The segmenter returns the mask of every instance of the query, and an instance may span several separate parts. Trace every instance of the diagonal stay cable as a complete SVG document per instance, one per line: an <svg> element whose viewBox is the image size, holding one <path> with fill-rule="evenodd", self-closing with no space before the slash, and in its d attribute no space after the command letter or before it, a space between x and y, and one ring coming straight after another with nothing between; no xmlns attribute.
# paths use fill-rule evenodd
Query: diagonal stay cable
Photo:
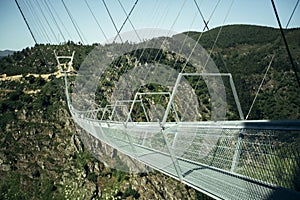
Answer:
<svg viewBox="0 0 300 200"><path fill-rule="evenodd" d="M299 87L300 89L300 80L298 75L298 71L296 66L293 60L288 44L286 39L285 36L280 20L277 10L275 5L274 0L271 0L271 1L275 15L279 26L282 37L283 40L286 48L287 53L291 63L293 71L294 71L295 77Z"/></svg>
<svg viewBox="0 0 300 200"><path fill-rule="evenodd" d="M29 12L31 15L33 23L35 23L35 25L37 32L40 32L41 36L42 37L49 43L51 43L51 40L40 18L39 13L36 9L33 1L24 1L24 3L27 7Z"/></svg>
<svg viewBox="0 0 300 200"><path fill-rule="evenodd" d="M36 38L33 33L27 20L19 4L17 1L18 0L15 0L15 4L16 3L19 10L26 24L27 28L28 28L33 39L36 45L38 44ZM42 56L41 60L43 63L47 63L46 62L44 51L41 50L41 48L39 48L39 52L40 51ZM30 6L28 5L29 10L32 11ZM30 3L29 2L25 2L25 4L26 6L26 3Z"/></svg>
<svg viewBox="0 0 300 200"><path fill-rule="evenodd" d="M203 15L198 4L196 0L194 0L194 2L200 15L201 15L201 17L205 26L203 30L204 32L205 28L208 30L209 30L208 26L208 22L205 21L207 20L205 20Z"/></svg>
<svg viewBox="0 0 300 200"><path fill-rule="evenodd" d="M262 80L257 91L252 103L249 110L247 115L246 116L245 120L247 120L250 114L256 100L258 96L258 94L260 91L266 77L272 63L275 56L275 53L272 57L270 62L268 66L267 67L266 71Z"/></svg>
<svg viewBox="0 0 300 200"><path fill-rule="evenodd" d="M54 22L55 25L59 32L63 38L64 42L66 42L66 40L63 33L62 32L62 31L57 22L52 11L51 10L46 0L44 0L44 2L48 10L48 12L49 12L53 22Z"/></svg>
<svg viewBox="0 0 300 200"><path fill-rule="evenodd" d="M118 0L119 3L122 9L126 16L128 16L128 20L131 26L135 32L140 42L142 41L142 40L137 32L135 27L131 21L129 17L130 14L127 14L127 13L123 5L120 0Z"/></svg>
<svg viewBox="0 0 300 200"><path fill-rule="evenodd" d="M204 65L204 69L205 69L207 64L209 61L213 50L216 45L216 43L218 39L223 27L224 27L225 23L232 8L232 6L234 2L234 0L232 0L230 5L225 16L221 27L214 41L214 43L208 56L205 64ZM201 33L197 39L197 40L183 68L182 71L182 73L187 65L187 63L190 59L193 53L203 34L203 32L201 32ZM219 0L215 6L213 11L212 11L208 21L209 21L210 21L214 14L220 2L220 0ZM206 22L204 18L202 18L204 24L208 25L208 22ZM201 79L201 78L200 76L198 79L198 83ZM194 88L195 90L199 87L198 86ZM198 11L200 11L201 12L199 7ZM204 17L202 14L200 15L203 17ZM207 28L209 27L207 26L206 26Z"/></svg>
<svg viewBox="0 0 300 200"><path fill-rule="evenodd" d="M142 40L133 24L132 23L130 19L130 16L138 1L139 0L137 0L133 6L128 14L127 13L122 3L119 0L119 3L122 8L122 9L126 16L126 19L125 19L116 36L113 41L115 41L118 36L120 37L120 33L127 21L129 21L133 29L139 40L139 42L142 42ZM138 50L138 48L139 44L135 50L134 49L134 44L131 49L132 50L134 50L135 54L134 52L134 56ZM127 71L129 67L129 65L127 65L125 69L125 71ZM130 80L129 80L125 82L127 83L126 84L130 83ZM117 65L119 64L121 60L119 60L119 63L118 61ZM121 99L115 99L116 101ZM122 100L124 100L123 98Z"/></svg>
<svg viewBox="0 0 300 200"><path fill-rule="evenodd" d="M181 6L172 24L171 25L171 26L168 31L167 35L169 36L171 32L171 31L175 25L178 20L179 17L182 12L183 9L187 1L188 0L185 0L181 5ZM158 60L158 62L160 62L162 54L161 53L160 58L159 56L160 52L159 54L160 51L158 51L153 60ZM165 37L162 41L160 46L162 47L167 40L167 37ZM171 77L170 78L170 75L167 79L168 82ZM175 65L177 63L178 59L175 61Z"/></svg>
<svg viewBox="0 0 300 200"><path fill-rule="evenodd" d="M289 19L287 23L286 28L288 28L290 22L293 16L298 5L300 0L298 0L293 10Z"/></svg>
<svg viewBox="0 0 300 200"><path fill-rule="evenodd" d="M61 0L61 3L62 1L64 7L67 12L68 16L69 16L74 27L83 45L84 43L83 37L82 37L80 32L81 32L74 19L72 16L70 11L67 7L64 1L65 0Z"/></svg>
<svg viewBox="0 0 300 200"><path fill-rule="evenodd" d="M206 21L203 14L202 13L200 8L197 2L195 1L197 0L194 0L195 3L197 7L199 14L200 14L203 21L205 25L205 26L203 29L204 32L205 30L205 28L209 31L210 31L210 28L208 26L209 23L216 10L216 9L220 2L220 0L217 3L214 8L214 9L210 15L209 19ZM221 53L217 52L218 55L221 59L226 71L229 72L228 67L227 69L227 65L223 58L220 54ZM200 36L199 36L197 41L198 43L200 39L203 33L203 32L202 32ZM212 37L210 33L209 34L209 36Z"/></svg>
<svg viewBox="0 0 300 200"><path fill-rule="evenodd" d="M179 15L182 9L184 4L185 4L186 1L185 1L182 6L179 13L178 14L176 18L174 23L172 24L172 28L173 27L178 18ZM140 55L140 59L141 58L145 51L145 49L143 49L142 54ZM154 60L158 60L156 59L158 56L158 55L157 53ZM148 76L146 75L148 74L147 72L145 76ZM150 68L149 68L148 72L149 72ZM147 43L150 41L145 42ZM164 41L166 40L165 38Z"/></svg>
<svg viewBox="0 0 300 200"><path fill-rule="evenodd" d="M99 28L106 40L107 42L108 39L101 26L99 22L95 16L95 15L87 1L88 0L85 0L85 2L93 17L97 24Z"/></svg>
<svg viewBox="0 0 300 200"><path fill-rule="evenodd" d="M106 0L102 0L102 1L109 16L111 21L112 22L115 29L117 33L117 36L116 37L119 37L120 40L123 44L123 41L121 37L118 33L118 29L110 12L105 1ZM116 38L113 40L115 41Z"/></svg>
<svg viewBox="0 0 300 200"><path fill-rule="evenodd" d="M50 7L54 12L54 14L58 20L59 22L62 26L64 30L67 34L69 38L70 39L72 40L71 34L70 33L63 22L62 21L61 17L60 17L55 8L52 4L51 1L48 1L48 3Z"/></svg>
<svg viewBox="0 0 300 200"><path fill-rule="evenodd" d="M133 6L128 14L128 16L126 13L126 18L120 28L117 32L117 36L115 36L114 40L113 40L114 42L122 30L124 26L129 18L129 17L134 9L138 2L138 0L136 0Z"/></svg>
<svg viewBox="0 0 300 200"><path fill-rule="evenodd" d="M214 9L211 14L207 22L206 20L205 20L203 15L196 1L194 1L198 10L198 11L200 14L205 25L204 29L202 30L204 31L206 27L208 31L209 30L208 25L208 24L215 12L220 2L220 0L219 0L215 6ZM188 60L189 60L192 54L200 40L203 34L203 32L201 32L201 33L197 39L197 40L189 56ZM226 20L233 3L233 0L232 3L230 7L226 16L225 17L222 27L220 28L221 30L224 25L225 21ZM219 36L219 33L222 31L220 30L218 34L216 39L215 40L214 45L215 45L217 40ZM209 59L210 55L211 57L212 49L208 58ZM183 73L184 68L185 70L186 64L182 70ZM205 63L204 67L206 65ZM212 48L213 50L213 47ZM207 61L208 63L208 60Z"/></svg>
<svg viewBox="0 0 300 200"><path fill-rule="evenodd" d="M31 29L25 16L22 10L19 5L18 1L16 0L15 0L15 4L16 3L19 10L23 18L30 33L35 43L36 45L37 43L37 41Z"/></svg>
<svg viewBox="0 0 300 200"><path fill-rule="evenodd" d="M172 24L171 23L171 27L170 27L168 32L167 35L170 35L171 31L175 25L178 20L179 17L187 1L188 0L185 0L182 4ZM158 52L155 57L154 60L159 60L160 62L161 58L161 55L159 59L157 59L159 55L159 52ZM167 38L164 38L161 44L161 48L165 42L166 42Z"/></svg>
<svg viewBox="0 0 300 200"><path fill-rule="evenodd" d="M118 31L118 29L111 14L109 9L105 1L103 0L102 1L103 3L113 25L117 33L117 34L113 42L115 41L118 36L123 44L123 41L120 35L120 33L127 20L130 20L129 17L138 1L136 1L134 5L129 14L127 14L122 4L119 2L121 4L122 8L126 15L126 18L122 26ZM137 35L140 40L141 43L141 39L138 34L137 31L136 31L134 26L132 25ZM118 65L121 61L120 59L115 65ZM128 68L128 65L125 70L126 72ZM137 51L137 50L138 49L134 50ZM103 101L102 99L101 103ZM117 100L119 100L118 98ZM132 47L133 49L133 46Z"/></svg>
<svg viewBox="0 0 300 200"><path fill-rule="evenodd" d="M186 4L187 0L183 1L179 10L172 24L171 25L167 34L169 36L171 32L171 31L177 22L182 12L184 7ZM155 56L154 60L157 60L159 64L162 57L162 52L161 55L159 50ZM167 41L167 37L165 37L162 41L160 47L162 48ZM189 35L186 35L182 45L179 53L181 52L185 42L188 36ZM165 115L162 120L163 125L165 124L167 120L167 116ZM170 73L170 74L166 80L166 83L171 79L172 75L172 73ZM179 58L180 57L176 58L174 65L178 62ZM160 96L159 99L160 102L163 97L161 96ZM188 62L187 60L186 62Z"/></svg>
<svg viewBox="0 0 300 200"><path fill-rule="evenodd" d="M205 68L209 60L209 58L211 55L215 46L216 46L216 42L217 42L220 35L224 26L225 26L225 22L227 19L232 8L234 1L235 0L232 0L228 10L225 17L223 21L223 23L219 30L213 45L210 51L209 56L205 65L204 64L204 68Z"/></svg>
<svg viewBox="0 0 300 200"><path fill-rule="evenodd" d="M38 7L41 13L49 28L51 32L57 43L59 43L58 38L57 38L55 33L46 16L45 13L44 13L42 8L39 2L40 1L36 1Z"/></svg>
<svg viewBox="0 0 300 200"><path fill-rule="evenodd" d="M141 59L144 55L144 54L148 48L149 49L154 48L155 44L154 42L152 45L153 46L148 46L149 43L151 43L151 40L148 40L143 43L141 38L137 32L136 31L137 36L139 39L141 43L140 42L137 48L136 47L134 54L132 55L136 55L137 51L139 50L139 46L141 45L143 46L142 51L139 55L138 58L138 60L142 60ZM149 74L151 70L151 68L148 68L148 69L143 78L146 79ZM150 55L149 53L146 59L147 60L149 60ZM137 90L138 90L142 87L140 86ZM155 9L156 12L159 9ZM163 12L166 13L168 12ZM161 17L160 19L162 19ZM153 34L153 31L152 32ZM156 56L157 58L157 55Z"/></svg>
<svg viewBox="0 0 300 200"><path fill-rule="evenodd" d="M205 28L204 26L203 31L205 31L205 29L210 30L208 27L208 25L210 21L216 10L216 9L221 1L222 0L218 0L217 4L215 5L214 9L211 14L208 20L206 21L203 14L200 9L199 5L196 0L194 0L194 2L200 15L201 15L201 17L205 25Z"/></svg>
<svg viewBox="0 0 300 200"><path fill-rule="evenodd" d="M247 115L245 119L247 120L250 114L256 100L258 96L258 94L261 89L263 83L265 79L270 67L275 56L275 53L272 57L272 58L269 64L262 80L257 91L253 101L251 105ZM300 0L298 0L294 8L288 21L286 25L286 27L287 29L292 18L297 7Z"/></svg>

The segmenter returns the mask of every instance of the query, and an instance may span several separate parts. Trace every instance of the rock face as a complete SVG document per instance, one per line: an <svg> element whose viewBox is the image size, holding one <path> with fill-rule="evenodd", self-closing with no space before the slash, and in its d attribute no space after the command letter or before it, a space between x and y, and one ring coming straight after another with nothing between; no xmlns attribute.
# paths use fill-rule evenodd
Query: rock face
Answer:
<svg viewBox="0 0 300 200"><path fill-rule="evenodd" d="M151 169L145 165L132 158L128 156L123 154L110 146L102 142L94 137L83 130L79 128L77 128L77 130L80 136L80 138L83 143L85 147L96 159L101 160L101 161L105 166L125 172L133 173L133 174L152 171L151 170Z"/></svg>
<svg viewBox="0 0 300 200"><path fill-rule="evenodd" d="M12 94L1 96L0 105L2 112L1 120L8 119L0 123L0 199L135 199L195 199L197 195L195 191L181 183L152 170L142 165L137 165L149 173L130 174L122 171L109 168L108 158L115 157L125 162L129 169L135 169L137 166L135 162L85 133L77 130L68 112L64 98L63 89L57 89L58 85L63 85L62 79L54 79L41 86L41 92L34 94L19 93L16 101L11 101ZM14 93L15 83L10 83L13 88Z"/></svg>

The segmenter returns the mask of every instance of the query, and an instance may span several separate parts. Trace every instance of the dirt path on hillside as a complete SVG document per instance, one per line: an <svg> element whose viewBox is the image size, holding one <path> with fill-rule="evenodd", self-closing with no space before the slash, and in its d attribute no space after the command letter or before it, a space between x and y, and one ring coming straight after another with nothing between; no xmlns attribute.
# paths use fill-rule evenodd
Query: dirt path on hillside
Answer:
<svg viewBox="0 0 300 200"><path fill-rule="evenodd" d="M59 78L65 75L63 74L59 71L56 72L47 74L27 74L25 77L34 76L35 78L40 77L46 80L47 81L48 81L50 76L54 75L57 78ZM25 76L22 75L18 75L8 76L6 74L2 74L1 76L0 74L0 81L14 81L19 80Z"/></svg>

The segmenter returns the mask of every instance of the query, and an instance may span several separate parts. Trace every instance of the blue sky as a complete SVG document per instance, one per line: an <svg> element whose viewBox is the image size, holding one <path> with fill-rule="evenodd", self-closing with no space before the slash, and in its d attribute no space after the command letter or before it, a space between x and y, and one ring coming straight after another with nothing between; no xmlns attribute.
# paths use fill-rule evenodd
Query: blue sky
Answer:
<svg viewBox="0 0 300 200"><path fill-rule="evenodd" d="M201 31L204 26L202 19L193 0L139 0L130 18L132 23L136 29L149 28L154 28L171 29L177 32L192 30ZM38 43L53 43L64 42L63 38L77 42L81 41L63 5L61 0L18 0L19 3L33 31ZM213 28L225 24L253 24L274 27L278 27L277 23L270 0L234 0L227 19L226 14L230 7L232 0L222 0L217 7L209 22L209 28ZM84 0L64 0L64 1L81 31L81 37L84 37L84 43L104 43L106 37L110 38L115 36L116 32L107 12L101 0L86 0L105 33L104 36L93 17ZM33 46L34 42L16 5L14 0L0 0L0 50L10 49L13 50L20 50L24 48ZM297 1L298 0L275 0L276 4L283 26L285 26ZM126 17L118 0L105 0L117 27L120 28ZM196 0L206 20L209 19L218 1L219 0ZM300 6L299 4L290 23L289 28L296 27L300 27ZM128 13L136 0L121 0L123 6L127 13ZM62 34L59 31L46 5L50 7L57 23L60 26ZM128 21L124 27L122 32L131 31L132 27ZM39 11L42 9L45 16Z"/></svg>

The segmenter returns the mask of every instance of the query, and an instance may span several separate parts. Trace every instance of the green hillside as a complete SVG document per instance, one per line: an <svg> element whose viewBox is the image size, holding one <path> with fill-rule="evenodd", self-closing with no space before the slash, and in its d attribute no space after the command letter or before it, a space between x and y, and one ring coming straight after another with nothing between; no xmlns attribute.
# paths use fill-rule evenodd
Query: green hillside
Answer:
<svg viewBox="0 0 300 200"><path fill-rule="evenodd" d="M65 100L63 80L52 75L47 78L41 76L57 71L55 58L53 53L54 49L61 55L70 55L75 49L74 68L78 69L86 56L96 45L82 45L69 42L63 45L46 45L42 44L16 52L0 60L0 199L72 199L76 198L87 199L111 199L115 198L128 199L139 198L144 199L170 199L175 196L179 199L208 199L205 196L171 178L155 172L148 174L133 175L107 168L104 163L93 158L80 140L74 124L69 114ZM276 55L251 113L249 119L300 119L300 89L297 85L296 80L278 29L265 27L242 25L224 26L215 47L212 46L220 28L216 28L203 33L199 43L208 51L212 51L212 57L221 72L232 73L244 114L246 115L272 56ZM285 31L295 62L299 69L300 57L300 29L290 29ZM116 78L123 72L124 61L107 74L111 76L111 80L106 79L101 81L97 92L106 98L109 94ZM195 91L200 97L203 114L202 120L209 120L209 97L206 86L200 82L200 89ZM227 89L227 96L228 107L227 112L227 119L238 119L231 91ZM161 52L164 57L161 61L167 64L174 64L174 68L181 69L183 63L174 63L170 52ZM137 62L142 63L153 55L153 50L147 50L147 54ZM189 32L187 34L197 40L201 33ZM154 87L161 89L158 85L149 85L142 89L147 90ZM228 87L228 80L224 79L224 83ZM131 60L138 58L132 55ZM197 84L191 79L191 84ZM8 78L15 75L14 79Z"/></svg>
<svg viewBox="0 0 300 200"><path fill-rule="evenodd" d="M212 57L221 72L232 73L244 113L247 114L255 94L262 80L267 67L273 55L275 55L272 65L256 101L249 119L300 119L299 96L300 90L297 84L293 70L280 34L279 29L265 27L245 25L232 25L223 27L222 31L213 49ZM285 30L286 36L294 61L298 67L298 72L300 71L299 67L300 59L300 28ZM206 50L211 50L220 28L216 28L212 30L204 32L199 42ZM188 35L197 40L201 33L187 32ZM232 99L227 100L233 105Z"/></svg>

